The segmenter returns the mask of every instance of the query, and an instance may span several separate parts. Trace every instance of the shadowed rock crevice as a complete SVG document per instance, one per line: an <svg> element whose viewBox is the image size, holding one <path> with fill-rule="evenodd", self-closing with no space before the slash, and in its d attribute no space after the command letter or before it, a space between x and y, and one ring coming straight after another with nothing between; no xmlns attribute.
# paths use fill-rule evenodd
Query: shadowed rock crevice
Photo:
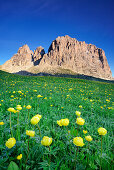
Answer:
<svg viewBox="0 0 114 170"><path fill-rule="evenodd" d="M44 48L40 46L40 47L37 48L34 52L34 53L32 57L32 59L34 66L39 65L45 53Z"/></svg>

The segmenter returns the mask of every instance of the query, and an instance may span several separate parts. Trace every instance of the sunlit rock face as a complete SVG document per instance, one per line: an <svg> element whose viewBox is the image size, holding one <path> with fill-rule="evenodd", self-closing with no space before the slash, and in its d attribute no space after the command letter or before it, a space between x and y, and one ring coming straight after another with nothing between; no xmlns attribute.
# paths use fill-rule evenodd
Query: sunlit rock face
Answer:
<svg viewBox="0 0 114 170"><path fill-rule="evenodd" d="M20 47L16 55L15 53L12 58L4 63L2 66L2 69L6 70L12 73L15 72L21 71L22 70L26 70L30 67L33 66L32 58L33 52L29 49L28 45L23 45L25 46Z"/></svg>
<svg viewBox="0 0 114 170"><path fill-rule="evenodd" d="M10 72L17 72L23 70L39 73L38 72L47 72L55 73L59 72L59 69L67 70L71 70L74 73L82 74L96 77L106 79L112 79L112 74L109 66L104 52L102 49L98 48L94 45L90 44L86 44L85 42L80 42L78 41L74 38L72 38L67 35L65 36L59 37L51 43L51 44L46 55L44 49L44 48L40 46L34 51L34 53L31 51L27 45L25 45L19 48L18 52L9 60L4 64L2 65L2 69L6 70Z"/></svg>

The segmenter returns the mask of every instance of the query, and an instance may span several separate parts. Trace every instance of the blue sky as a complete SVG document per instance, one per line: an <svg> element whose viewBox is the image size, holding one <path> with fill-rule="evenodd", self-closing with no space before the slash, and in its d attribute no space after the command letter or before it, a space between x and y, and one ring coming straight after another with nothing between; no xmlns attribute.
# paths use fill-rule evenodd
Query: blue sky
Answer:
<svg viewBox="0 0 114 170"><path fill-rule="evenodd" d="M114 17L114 9L113 11L114 4L114 0L54 0L0 0L0 64L2 64L13 56L17 51L19 47L27 43L31 50L35 50L39 46L43 46L46 52L47 52L51 42L59 36L68 35L75 38L79 41L84 41L87 43L91 43L104 50L110 67L114 78Z"/></svg>

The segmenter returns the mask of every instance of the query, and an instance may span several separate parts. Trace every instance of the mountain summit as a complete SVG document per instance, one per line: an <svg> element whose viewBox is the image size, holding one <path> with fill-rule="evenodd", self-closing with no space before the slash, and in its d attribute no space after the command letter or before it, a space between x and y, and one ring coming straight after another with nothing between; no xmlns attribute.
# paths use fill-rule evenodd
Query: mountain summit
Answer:
<svg viewBox="0 0 114 170"><path fill-rule="evenodd" d="M92 76L99 78L108 79L112 79L112 74L109 66L104 52L102 49L98 48L94 45L90 44L86 44L84 41L82 42L77 41L75 38L72 38L67 35L65 36L59 37L51 43L51 44L46 55L44 49L44 48L40 46L34 52L34 53L29 49L28 45L25 45L19 48L18 52L9 60L4 63L1 67L2 70L5 70L12 73L21 71L23 70L28 71L34 73L43 72L55 74L56 73L60 73L69 74L67 73L74 74L82 74Z"/></svg>

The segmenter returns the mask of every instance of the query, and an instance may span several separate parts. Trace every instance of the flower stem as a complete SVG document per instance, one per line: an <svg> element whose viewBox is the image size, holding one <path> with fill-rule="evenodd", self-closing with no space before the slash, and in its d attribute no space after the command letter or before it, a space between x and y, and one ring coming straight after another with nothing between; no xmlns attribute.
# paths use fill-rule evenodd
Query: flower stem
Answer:
<svg viewBox="0 0 114 170"><path fill-rule="evenodd" d="M88 157L87 161L89 164L89 154L88 152ZM89 149L89 141L88 143L88 151Z"/></svg>
<svg viewBox="0 0 114 170"><path fill-rule="evenodd" d="M18 111L17 124L17 137L19 141L19 135L20 137L19 130L19 111Z"/></svg>
<svg viewBox="0 0 114 170"><path fill-rule="evenodd" d="M10 127L11 135L13 138L13 134L11 126L11 111L10 114Z"/></svg>
<svg viewBox="0 0 114 170"><path fill-rule="evenodd" d="M49 165L50 167L51 159L51 154L49 154ZM51 150L49 145L49 147L49 153Z"/></svg>
<svg viewBox="0 0 114 170"><path fill-rule="evenodd" d="M39 134L41 138L41 131L39 125L37 124L39 130Z"/></svg>
<svg viewBox="0 0 114 170"><path fill-rule="evenodd" d="M101 158L102 156L102 134L101 136Z"/></svg>
<svg viewBox="0 0 114 170"><path fill-rule="evenodd" d="M30 137L29 135L28 142L28 146L27 157L25 163L25 168L26 170L26 166L29 154L29 141Z"/></svg>
<svg viewBox="0 0 114 170"><path fill-rule="evenodd" d="M100 165L101 163L100 167L100 170L101 170L102 164L102 134L101 137L101 158Z"/></svg>
<svg viewBox="0 0 114 170"><path fill-rule="evenodd" d="M77 135L78 137L79 126L78 124L77 131Z"/></svg>
<svg viewBox="0 0 114 170"><path fill-rule="evenodd" d="M28 110L28 123L29 121L29 108Z"/></svg>
<svg viewBox="0 0 114 170"><path fill-rule="evenodd" d="M76 164L77 158L78 148L77 146L76 154L75 163L74 170L76 170Z"/></svg>

